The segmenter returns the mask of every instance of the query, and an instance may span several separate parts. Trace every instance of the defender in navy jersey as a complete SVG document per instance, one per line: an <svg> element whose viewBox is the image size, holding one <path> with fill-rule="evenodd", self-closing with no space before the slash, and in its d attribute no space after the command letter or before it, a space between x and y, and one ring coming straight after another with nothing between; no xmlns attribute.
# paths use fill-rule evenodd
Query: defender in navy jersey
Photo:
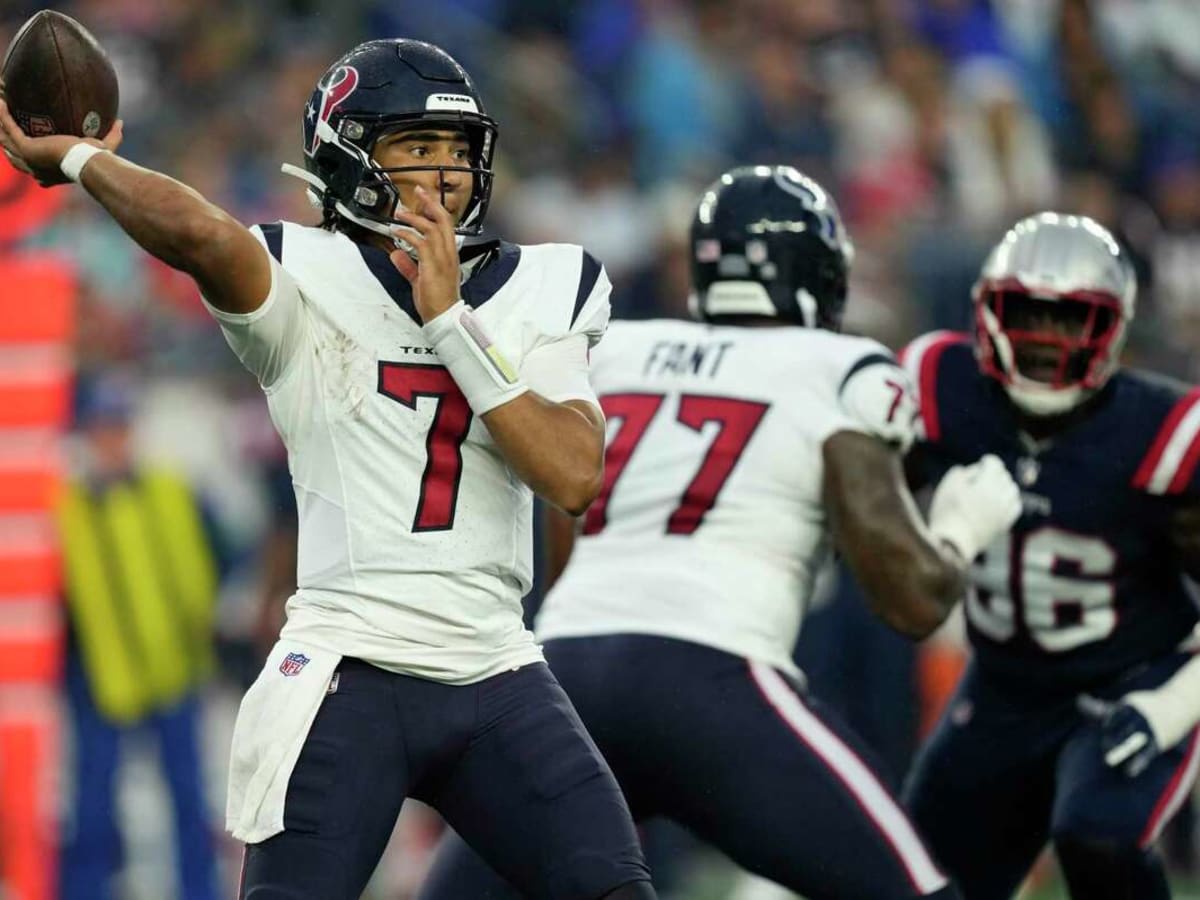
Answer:
<svg viewBox="0 0 1200 900"><path fill-rule="evenodd" d="M839 334L850 251L834 203L819 185L789 167L755 167L727 172L702 198L692 227L694 303L703 321L616 322L591 359L593 379L609 422L605 485L578 528L562 515L550 520L552 570L562 569L536 622L548 659L621 783L636 818L672 817L744 867L815 900L891 900L957 896L891 792L877 775L862 741L810 696L790 655L819 569L835 542L859 574L880 617L915 638L937 626L961 594L967 563L978 548L1006 529L1019 511L1016 486L996 459L956 468L941 482L927 528L916 513L901 476L900 451L909 444L916 410L907 377L888 351L873 340ZM449 840L422 896L427 900L509 896L503 884L460 844Z"/></svg>
<svg viewBox="0 0 1200 900"><path fill-rule="evenodd" d="M987 452L999 456L1022 487L1023 515L975 560L965 612L974 657L941 724L919 758L907 790L914 815L968 900L1011 897L1047 840L1053 841L1074 899L1169 897L1153 843L1192 785L1200 759L1194 726L1200 711L1196 669L1188 649L1198 611L1184 583L1184 572L1200 572L1196 511L1200 510L1200 392L1145 373L1117 369L1117 360L1134 308L1136 284L1131 270L1109 232L1086 218L1042 214L1016 224L990 255L975 290L976 335L933 333L911 343L903 357L921 393L923 435L909 462L924 478L935 481L949 467Z"/></svg>
<svg viewBox="0 0 1200 900"><path fill-rule="evenodd" d="M226 825L247 846L239 895L250 900L353 900L361 895L408 796L430 803L527 896L552 900L646 900L655 896L622 792L523 624L521 598L531 583L533 492L572 513L581 514L602 484L604 421L588 379L588 354L608 323L610 285L599 263L577 245L520 246L498 241L463 248L463 239L479 234L491 192L496 131L468 74L444 50L415 40L381 40L360 45L335 63L317 85L304 114L304 169L291 167L324 217L319 227L288 223L247 228L179 182L116 157L119 127L106 145L63 136L27 138L0 101L0 141L11 160L46 183L77 180L145 249L194 277L233 351L263 386L274 422L286 446L299 512L298 583L280 639L241 705L232 744Z"/></svg>

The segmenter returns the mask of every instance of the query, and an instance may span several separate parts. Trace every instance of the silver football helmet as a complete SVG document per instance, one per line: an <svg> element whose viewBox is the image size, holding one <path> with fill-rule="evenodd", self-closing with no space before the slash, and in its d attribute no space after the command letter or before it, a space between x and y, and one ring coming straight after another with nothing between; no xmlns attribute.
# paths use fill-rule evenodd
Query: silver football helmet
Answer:
<svg viewBox="0 0 1200 900"><path fill-rule="evenodd" d="M1089 217L1043 212L1019 221L990 252L973 290L977 356L983 372L999 380L1015 405L1032 416L1053 416L1065 413L1099 390L1115 372L1135 308L1137 284L1133 269L1112 234Z"/></svg>

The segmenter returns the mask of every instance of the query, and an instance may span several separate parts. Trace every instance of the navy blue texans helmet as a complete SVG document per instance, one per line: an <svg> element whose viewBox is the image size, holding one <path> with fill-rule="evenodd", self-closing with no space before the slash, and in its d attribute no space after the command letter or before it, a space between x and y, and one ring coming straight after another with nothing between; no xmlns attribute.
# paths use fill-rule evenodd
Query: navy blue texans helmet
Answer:
<svg viewBox="0 0 1200 900"><path fill-rule="evenodd" d="M479 234L492 192L494 154L498 130L495 121L486 115L478 92L469 74L448 54L437 46L416 40L398 39L363 42L333 64L320 80L304 112L304 170L285 164L284 171L308 182L311 200L322 208L327 224L341 218L378 233L387 234L401 197L388 175L393 172L443 170L443 166L410 166L384 169L370 158L380 136L419 125L463 131L469 143L469 168L473 177L472 194L456 229L461 236Z"/></svg>
<svg viewBox="0 0 1200 900"><path fill-rule="evenodd" d="M746 317L769 317L804 326L840 330L846 300L848 272L854 253L834 200L817 182L789 166L751 166L728 170L704 192L691 226L692 313L701 320L717 322Z"/></svg>

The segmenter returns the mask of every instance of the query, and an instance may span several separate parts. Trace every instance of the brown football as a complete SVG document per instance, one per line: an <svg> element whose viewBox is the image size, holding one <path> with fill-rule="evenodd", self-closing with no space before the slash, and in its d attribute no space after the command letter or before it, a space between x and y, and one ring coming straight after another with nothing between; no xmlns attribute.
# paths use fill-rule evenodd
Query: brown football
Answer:
<svg viewBox="0 0 1200 900"><path fill-rule="evenodd" d="M52 10L42 10L29 19L14 36L5 54L2 70L8 106L18 124L29 135L69 134L81 137L104 137L117 116L119 93L115 71L106 53L92 35L76 19Z"/></svg>

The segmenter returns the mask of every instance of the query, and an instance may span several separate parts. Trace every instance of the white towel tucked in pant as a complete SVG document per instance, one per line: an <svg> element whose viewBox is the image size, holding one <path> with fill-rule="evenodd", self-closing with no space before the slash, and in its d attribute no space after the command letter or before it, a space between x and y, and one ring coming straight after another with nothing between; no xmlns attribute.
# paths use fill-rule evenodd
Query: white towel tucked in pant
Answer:
<svg viewBox="0 0 1200 900"><path fill-rule="evenodd" d="M284 808L288 783L312 723L325 696L332 676L342 657L337 653L293 640L280 640L273 649L262 671L242 700L233 733L225 825L235 838L248 843L258 843L284 830Z"/></svg>

